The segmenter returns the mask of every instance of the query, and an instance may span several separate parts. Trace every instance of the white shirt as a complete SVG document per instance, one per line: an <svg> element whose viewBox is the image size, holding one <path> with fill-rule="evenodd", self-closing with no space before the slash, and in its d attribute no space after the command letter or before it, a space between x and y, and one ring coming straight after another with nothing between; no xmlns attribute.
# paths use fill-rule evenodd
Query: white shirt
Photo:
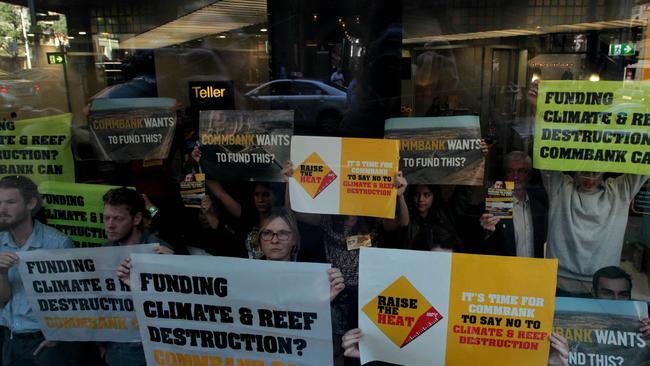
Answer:
<svg viewBox="0 0 650 366"><path fill-rule="evenodd" d="M532 215L529 198L527 194L525 198L522 202L515 197L513 197L513 223L516 247L516 255L519 257L534 257L534 239Z"/></svg>

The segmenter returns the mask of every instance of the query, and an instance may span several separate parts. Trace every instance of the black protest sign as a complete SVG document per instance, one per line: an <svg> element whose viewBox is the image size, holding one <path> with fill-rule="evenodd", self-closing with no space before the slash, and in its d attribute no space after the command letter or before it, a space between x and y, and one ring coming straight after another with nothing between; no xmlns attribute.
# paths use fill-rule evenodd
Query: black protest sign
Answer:
<svg viewBox="0 0 650 366"><path fill-rule="evenodd" d="M200 139L202 147L201 166L208 179L250 181L283 181L281 172L284 164L289 158L291 138L293 131L293 111L271 110L258 110L254 111L201 111L200 118Z"/></svg>
<svg viewBox="0 0 650 366"><path fill-rule="evenodd" d="M176 122L175 100L170 98L130 98L126 99L97 99L92 104L89 119L90 130L95 138L96 146L99 151L100 160L117 161L162 159L167 158L174 134Z"/></svg>

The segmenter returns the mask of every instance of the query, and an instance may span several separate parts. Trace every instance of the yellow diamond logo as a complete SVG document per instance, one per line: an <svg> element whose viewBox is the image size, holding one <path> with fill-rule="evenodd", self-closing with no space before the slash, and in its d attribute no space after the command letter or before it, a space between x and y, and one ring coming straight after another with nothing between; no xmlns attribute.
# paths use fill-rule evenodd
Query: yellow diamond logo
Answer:
<svg viewBox="0 0 650 366"><path fill-rule="evenodd" d="M337 176L334 172L320 157L315 151L310 156L301 163L294 172L294 177L307 193L313 198L317 196L336 180Z"/></svg>
<svg viewBox="0 0 650 366"><path fill-rule="evenodd" d="M374 324L398 347L402 348L444 318L411 283L402 275L367 304L363 307L363 311Z"/></svg>

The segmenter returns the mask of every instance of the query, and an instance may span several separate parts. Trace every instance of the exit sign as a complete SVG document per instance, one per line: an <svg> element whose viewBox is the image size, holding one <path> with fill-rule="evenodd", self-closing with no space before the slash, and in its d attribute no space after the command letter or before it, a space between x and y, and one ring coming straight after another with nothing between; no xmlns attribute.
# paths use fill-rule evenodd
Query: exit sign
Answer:
<svg viewBox="0 0 650 366"><path fill-rule="evenodd" d="M65 57L63 52L50 52L52 53L47 53L47 56L48 64L64 64L65 62Z"/></svg>
<svg viewBox="0 0 650 366"><path fill-rule="evenodd" d="M620 44L610 44L609 49L609 55L612 56L630 56L635 54L636 50L636 44L632 43L624 43Z"/></svg>

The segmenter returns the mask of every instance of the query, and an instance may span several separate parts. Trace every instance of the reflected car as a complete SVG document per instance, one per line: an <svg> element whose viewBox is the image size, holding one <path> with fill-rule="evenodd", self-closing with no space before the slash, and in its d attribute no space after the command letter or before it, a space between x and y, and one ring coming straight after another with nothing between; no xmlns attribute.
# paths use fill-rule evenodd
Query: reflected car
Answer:
<svg viewBox="0 0 650 366"><path fill-rule="evenodd" d="M36 107L40 106L40 98L41 86L37 83L30 80L18 78L13 78L9 75L2 75L0 78L0 111L5 112L14 112L26 107Z"/></svg>
<svg viewBox="0 0 650 366"><path fill-rule="evenodd" d="M330 85L318 80L304 79L277 79L261 85L248 92L246 96L251 99L261 108L294 110L294 125L299 128L315 128L326 134L331 134L337 131L343 116L348 106L346 88Z"/></svg>

